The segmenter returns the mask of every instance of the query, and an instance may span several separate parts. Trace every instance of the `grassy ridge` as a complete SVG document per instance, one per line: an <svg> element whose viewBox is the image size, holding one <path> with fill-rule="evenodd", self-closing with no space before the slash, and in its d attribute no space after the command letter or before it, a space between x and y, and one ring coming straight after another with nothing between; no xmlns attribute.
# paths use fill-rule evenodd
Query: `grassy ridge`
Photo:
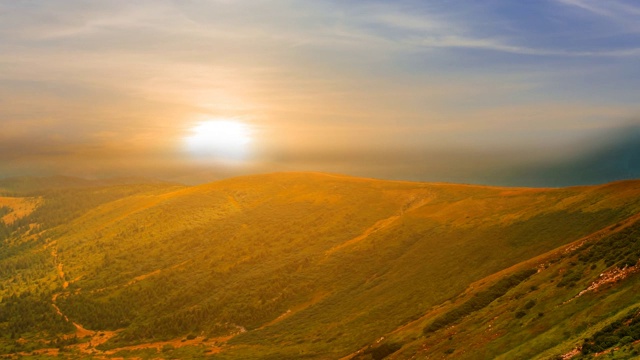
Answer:
<svg viewBox="0 0 640 360"><path fill-rule="evenodd" d="M41 236L56 249L55 265L41 275L49 284L57 280L57 305L71 319L92 330L122 330L119 335L99 346L103 350L133 344L174 338L190 334L211 337L235 334L217 356L221 358L334 358L347 355L399 327L417 319L462 295L470 284L622 220L640 210L640 186L632 181L604 186L561 189L516 189L458 185L390 182L320 174L275 174L237 178L190 188L162 187L148 191L122 191L110 201L99 201L63 221L49 222L50 229ZM411 337L421 338L423 323L416 333L409 332L396 343L403 346L396 354L403 354L413 347ZM479 314L491 310L522 283L482 309ZM59 196L61 209L74 198ZM56 266L60 265L65 278L56 280ZM538 299L521 319L540 307ZM443 330L435 329L432 336L438 337ZM65 280L69 288L61 289Z"/></svg>
<svg viewBox="0 0 640 360"><path fill-rule="evenodd" d="M607 358L629 359L639 355L640 346L634 343L640 336L637 330L640 282L637 257L640 252L640 224L635 216L630 222L611 227L602 235L594 236L566 250L554 251L533 261L520 265L469 290L468 294L426 315L422 318L388 335L385 343L372 345L371 350L381 345L395 349L391 358L400 359L427 356L462 359L484 359L488 358L507 359L521 358L534 359L556 359L575 350L574 359L592 358L598 352L609 352ZM468 302L492 289L492 283L498 284L524 268L538 265L538 273L500 296L486 307L467 307ZM444 326L434 326L445 316L463 313ZM366 352L359 356L366 358Z"/></svg>
<svg viewBox="0 0 640 360"><path fill-rule="evenodd" d="M121 337L122 343L178 336L190 332L219 335L239 327L250 330L230 340L232 344L246 346L248 357L254 347L281 349L285 343L315 354L346 350L361 344L463 291L470 282L587 234L626 215L625 210L606 206L618 198L599 195L585 197L581 190L515 191L506 197L503 189L405 183L391 183L325 176L292 174L266 177L243 178L185 190L154 205L131 214L110 226L121 232L111 235L106 227L97 243L103 243L110 261L101 260L90 274L73 285L87 290L112 286L121 288L107 294L91 297L99 306L91 306L87 314L100 307L104 312L98 319L122 318L131 322ZM86 326L112 328L83 316L72 295L60 304ZM364 233L381 220L399 217L387 226L379 228L364 239L331 251ZM80 233L83 243L74 249L85 254L96 244ZM93 213L74 227L97 228L91 223L100 217ZM120 287L132 278L162 270L135 285ZM299 310L266 327L261 327L298 306ZM71 274L77 273L74 261L64 261ZM78 266L86 266L92 262L84 256ZM146 224L159 216L166 222ZM176 284L189 284L188 292ZM64 247L76 240L65 238ZM591 212L577 210L591 205Z"/></svg>

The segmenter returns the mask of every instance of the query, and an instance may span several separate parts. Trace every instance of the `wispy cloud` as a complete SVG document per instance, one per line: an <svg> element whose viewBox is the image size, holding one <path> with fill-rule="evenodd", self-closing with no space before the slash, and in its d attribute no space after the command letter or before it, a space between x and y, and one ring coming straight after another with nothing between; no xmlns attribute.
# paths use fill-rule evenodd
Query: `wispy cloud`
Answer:
<svg viewBox="0 0 640 360"><path fill-rule="evenodd" d="M640 42L629 30L640 12L638 5L618 0L604 3L593 0L550 0L545 2L477 1L444 2L411 0L358 2L336 1L207 1L181 2L157 0L93 2L62 0L35 5L24 1L0 2L0 125L7 129L0 134L4 152L0 153L0 172L4 153L16 158L40 141L39 151L82 157L83 146L91 150L92 158L121 156L127 152L145 154L175 152L181 136L197 118L222 116L242 118L263 130L262 146L268 150L286 149L303 152L305 148L319 149L339 142L340 149L412 147L422 149L461 143L469 147L510 141L546 144L544 139L530 136L554 131L558 139L569 139L589 126L578 126L582 118L601 123L632 114L636 109L634 96L640 89L636 81Z"/></svg>
<svg viewBox="0 0 640 360"><path fill-rule="evenodd" d="M610 0L605 2L601 1L587 0L556 0L562 3L568 5L577 7L597 15L615 18L628 18L631 16L640 16L640 6L630 4L631 3L614 0Z"/></svg>
<svg viewBox="0 0 640 360"><path fill-rule="evenodd" d="M468 38L453 36L439 37L441 38L433 37L413 41L414 44L430 48L454 48L488 50L507 53L524 55L545 56L574 57L633 57L640 56L640 48L635 48L612 50L580 51L556 50L541 48L535 48L506 44L497 39L484 39Z"/></svg>
<svg viewBox="0 0 640 360"><path fill-rule="evenodd" d="M409 46L409 50L416 50L428 48L435 49L455 49L486 50L511 54L530 55L540 57L635 57L640 55L640 46L629 46L612 49L595 47L583 50L575 50L559 47L532 46L523 38L512 36L507 37L505 30L499 26L494 27L483 24L482 32L477 23L465 17L459 17L441 13L436 9L414 13L412 8L396 8L389 6L376 6L367 8L365 21L354 21L348 31L370 34L365 40L380 39L392 44ZM630 17L640 13L640 7L616 2L612 10L608 8L609 3L605 4L586 0L557 0L568 5L577 6L598 14L623 18L635 26L638 21L630 21Z"/></svg>
<svg viewBox="0 0 640 360"><path fill-rule="evenodd" d="M635 32L640 32L640 6L636 3L626 1L614 0L603 1L593 0L555 0L561 4L577 8L593 15L604 18L619 26L623 26L625 30Z"/></svg>

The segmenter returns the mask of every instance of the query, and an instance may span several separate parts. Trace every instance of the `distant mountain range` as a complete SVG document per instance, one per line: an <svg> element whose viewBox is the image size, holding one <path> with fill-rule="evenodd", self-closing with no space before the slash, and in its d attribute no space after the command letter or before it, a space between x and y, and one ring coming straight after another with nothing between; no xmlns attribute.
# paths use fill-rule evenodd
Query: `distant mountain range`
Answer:
<svg viewBox="0 0 640 360"><path fill-rule="evenodd" d="M36 193L51 190L69 189L119 185L141 184L162 183L165 181L139 177L123 177L104 179L99 179L89 180L77 177L56 175L58 176L40 176L42 177L28 176L10 177L0 179L0 191L10 195Z"/></svg>

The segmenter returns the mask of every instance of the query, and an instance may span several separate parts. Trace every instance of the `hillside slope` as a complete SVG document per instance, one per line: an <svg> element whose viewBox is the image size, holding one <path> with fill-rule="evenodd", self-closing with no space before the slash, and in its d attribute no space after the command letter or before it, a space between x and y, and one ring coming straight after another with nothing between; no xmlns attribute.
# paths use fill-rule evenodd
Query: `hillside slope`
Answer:
<svg viewBox="0 0 640 360"><path fill-rule="evenodd" d="M397 350L393 356L400 358L421 352L416 349L443 334L442 328L425 334L423 328L445 309L476 290L510 275L511 266L525 270L538 265L531 260L640 213L640 182L621 182L601 186L558 189L526 189L384 181L311 173L289 173L241 177L190 188L158 184L89 206L67 219L42 225L37 209L23 218L30 226L14 229L4 242L0 268L7 268L0 279L3 310L13 315L28 307L35 320L17 325L16 317L0 316L5 352L33 351L39 348L64 348L67 352L50 349L45 354L158 357L157 351L166 352L166 357L193 357L215 354L215 358L306 358L333 359L350 355L376 357L374 351L355 353L404 325L389 349ZM71 206L77 198L57 198L60 207ZM518 352L519 342L512 339L503 346ZM546 346L537 348L539 353L561 343ZM44 196L40 209L51 202ZM539 276L529 274L523 284ZM592 271L604 270L604 263Z"/></svg>
<svg viewBox="0 0 640 360"><path fill-rule="evenodd" d="M636 215L561 248L517 265L472 284L465 293L427 312L424 316L381 337L381 341L373 343L352 354L344 359L371 359L382 353L390 359L425 358L486 359L589 359L604 355L608 358L623 359L640 358L640 265L638 261L640 253L640 216ZM519 276L517 280L505 287L505 281ZM502 285L502 291L494 291Z"/></svg>

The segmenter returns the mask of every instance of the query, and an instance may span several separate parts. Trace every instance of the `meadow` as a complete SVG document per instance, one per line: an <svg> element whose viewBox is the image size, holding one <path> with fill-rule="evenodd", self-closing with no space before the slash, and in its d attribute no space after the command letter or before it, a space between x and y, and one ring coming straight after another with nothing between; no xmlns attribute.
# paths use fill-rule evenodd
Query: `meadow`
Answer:
<svg viewBox="0 0 640 360"><path fill-rule="evenodd" d="M7 200L2 219L13 213L13 221L0 221L0 351L5 354L37 354L41 357L209 357L223 359L261 358L266 359L409 358L417 354L473 358L551 358L588 343L594 350L579 357L607 350L599 339L609 323L629 314L637 303L633 270L640 254L634 216L640 211L640 182L621 182L598 186L554 189L511 188L376 180L317 173L283 173L240 177L192 187L159 182L89 183L66 179L48 188L39 183L30 188L0 187L13 204L38 204L18 213ZM607 291L590 291L571 301L602 274L614 269L629 272L621 282L604 285ZM606 330L626 345L631 354L635 335L622 334L619 328Z"/></svg>

